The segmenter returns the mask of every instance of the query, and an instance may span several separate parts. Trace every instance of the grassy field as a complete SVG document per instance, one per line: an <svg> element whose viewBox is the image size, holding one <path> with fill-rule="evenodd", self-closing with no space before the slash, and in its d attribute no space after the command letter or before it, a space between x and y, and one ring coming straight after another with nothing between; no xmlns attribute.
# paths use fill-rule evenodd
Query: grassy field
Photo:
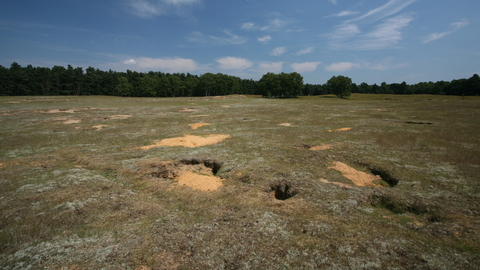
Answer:
<svg viewBox="0 0 480 270"><path fill-rule="evenodd" d="M368 95L355 94L348 100L326 96L304 97L293 99L266 99L255 96L241 96L182 98L58 97L0 97L0 269L396 269L480 269L480 97ZM184 142L186 134L204 137L223 135L223 139L209 145L194 147L160 145L158 141L180 137ZM203 180L216 179L222 187L202 190L181 183L178 176L187 171ZM349 166L354 175L369 175L376 180L365 186L358 186L333 166L341 163ZM190 124L209 123L194 129Z"/></svg>

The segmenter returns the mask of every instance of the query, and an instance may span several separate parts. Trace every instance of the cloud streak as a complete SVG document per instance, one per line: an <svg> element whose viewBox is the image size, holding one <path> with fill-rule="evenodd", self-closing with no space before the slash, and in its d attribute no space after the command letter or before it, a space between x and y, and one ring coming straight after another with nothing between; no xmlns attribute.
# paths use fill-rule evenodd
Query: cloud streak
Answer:
<svg viewBox="0 0 480 270"><path fill-rule="evenodd" d="M127 0L127 5L130 7L128 11L137 16L145 18L150 18L156 16L164 15L173 13L179 15L183 14L186 10L192 6L201 2L201 0Z"/></svg>
<svg viewBox="0 0 480 270"><path fill-rule="evenodd" d="M425 44L434 41L443 37L451 34L461 29L469 24L469 23L467 20L463 19L462 21L456 22L450 24L450 30L443 32L437 33L433 33L424 38L422 43Z"/></svg>
<svg viewBox="0 0 480 270"><path fill-rule="evenodd" d="M246 43L248 39L234 34L231 31L227 30L222 31L226 34L226 36L220 37L209 35L207 36L202 33L197 31L195 32L190 33L190 34L187 38L188 41L193 42L197 42L210 44L214 45L233 44L237 45Z"/></svg>
<svg viewBox="0 0 480 270"><path fill-rule="evenodd" d="M346 21L346 23L358 22L362 22L371 23L396 14L417 0L391 0L382 6L369 11L365 14L356 18Z"/></svg>

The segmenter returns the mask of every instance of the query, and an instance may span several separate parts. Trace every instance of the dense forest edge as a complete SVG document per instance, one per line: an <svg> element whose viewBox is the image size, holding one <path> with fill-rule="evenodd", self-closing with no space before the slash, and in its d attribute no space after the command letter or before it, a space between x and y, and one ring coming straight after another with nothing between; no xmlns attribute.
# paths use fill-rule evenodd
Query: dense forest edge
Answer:
<svg viewBox="0 0 480 270"><path fill-rule="evenodd" d="M84 70L80 67L73 68L70 64L66 68L62 66L46 67L34 67L30 65L23 67L14 61L8 69L0 65L0 96L51 95L102 95L140 97L168 97L213 96L236 94L257 95L268 97L287 97L335 94L335 91L328 82L324 84L304 84L302 76L296 72L275 74L267 73L258 81L251 79L243 79L234 76L218 73L206 73L200 76L187 73L139 72L128 70L126 72L104 71L90 67ZM364 82L358 85L354 83L349 84L349 92L354 93L385 94L422 94L445 95L480 96L480 77L475 74L468 79L458 79L450 81L425 82L409 85L404 82L388 84L383 82L379 85L375 84L371 85Z"/></svg>

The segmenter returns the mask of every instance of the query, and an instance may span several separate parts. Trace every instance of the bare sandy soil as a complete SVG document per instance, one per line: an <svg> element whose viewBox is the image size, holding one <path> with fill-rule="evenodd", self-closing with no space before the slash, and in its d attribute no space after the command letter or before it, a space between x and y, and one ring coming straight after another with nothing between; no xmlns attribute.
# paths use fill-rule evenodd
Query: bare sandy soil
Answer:
<svg viewBox="0 0 480 270"><path fill-rule="evenodd" d="M190 147L190 148L216 144L225 140L232 137L230 135L222 134L213 134L206 137L191 135L186 135L183 137L170 138L157 141L154 144L130 149L131 150L137 149L146 150L157 147L162 146L177 146Z"/></svg>
<svg viewBox="0 0 480 270"><path fill-rule="evenodd" d="M374 184L374 181L379 181L381 178L377 176L359 171L341 162L333 162L329 169L333 169L338 171L341 172L344 177L350 180L357 186L371 186L380 187L380 185Z"/></svg>

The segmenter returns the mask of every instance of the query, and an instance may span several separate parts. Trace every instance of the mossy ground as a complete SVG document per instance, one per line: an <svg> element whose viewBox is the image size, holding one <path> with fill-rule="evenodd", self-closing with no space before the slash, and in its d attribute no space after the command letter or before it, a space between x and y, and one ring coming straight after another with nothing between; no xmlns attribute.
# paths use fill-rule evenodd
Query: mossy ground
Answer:
<svg viewBox="0 0 480 270"><path fill-rule="evenodd" d="M289 99L266 99L254 96L240 96L185 98L51 97L0 97L0 265L4 269L200 269L476 269L480 264L480 197L479 193L480 157L480 97L364 95L354 94L347 100L320 96ZM225 179L221 188L211 193L173 185L175 180L152 173L161 162L179 162L193 159L218 161L221 166L215 174ZM352 185L340 172L327 168L337 160L365 172L380 172L397 184L384 183L383 187L341 187L319 179ZM211 134L227 134L232 137L217 144L193 148L160 146L146 150L134 149L165 138L181 137L187 135L207 136ZM286 188L295 192L285 200L277 200L270 192ZM313 151L309 147L324 144L333 145L329 149ZM189 124L210 123L193 131ZM65 119L80 119L78 123L64 124ZM132 115L118 120L111 115ZM351 130L328 132L347 127ZM61 109L55 113L44 113L53 109Z"/></svg>

